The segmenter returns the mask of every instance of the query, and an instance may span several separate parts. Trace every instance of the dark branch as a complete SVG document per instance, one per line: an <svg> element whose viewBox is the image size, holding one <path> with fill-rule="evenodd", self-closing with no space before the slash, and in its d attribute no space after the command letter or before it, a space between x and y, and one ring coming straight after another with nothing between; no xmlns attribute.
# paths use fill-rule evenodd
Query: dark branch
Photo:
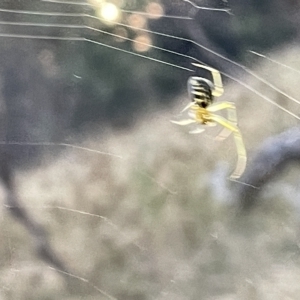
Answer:
<svg viewBox="0 0 300 300"><path fill-rule="evenodd" d="M242 209L248 209L254 206L254 205L257 200L259 193L266 183L267 183L282 172L285 167L292 162L296 162L300 161L300 127L294 127L274 137L268 138L262 145L250 163L241 179L241 181L249 185L239 185L237 192L237 198L241 205Z"/></svg>
<svg viewBox="0 0 300 300"><path fill-rule="evenodd" d="M19 222L23 224L33 238L35 244L36 250L40 258L57 269L61 271L68 272L65 266L59 258L55 255L53 250L48 241L47 235L45 231L42 226L35 222L31 217L26 210L21 204L16 193L12 178L12 173L6 153L1 153L0 162L0 176L3 182L6 189L6 206L10 212Z"/></svg>

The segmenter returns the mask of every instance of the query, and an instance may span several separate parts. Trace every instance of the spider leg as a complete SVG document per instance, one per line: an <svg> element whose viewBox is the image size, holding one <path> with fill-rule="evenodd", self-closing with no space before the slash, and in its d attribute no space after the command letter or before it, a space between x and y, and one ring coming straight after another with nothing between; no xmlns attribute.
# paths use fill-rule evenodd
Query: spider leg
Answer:
<svg viewBox="0 0 300 300"><path fill-rule="evenodd" d="M229 102L225 101L226 102L219 102L211 104L210 106L205 109L209 110L207 111L214 112L226 109L231 109L236 110L235 104L233 102Z"/></svg>
<svg viewBox="0 0 300 300"><path fill-rule="evenodd" d="M170 121L170 122L175 124L183 126L191 124L197 123L197 121L193 119L184 119L179 121L171 120Z"/></svg>
<svg viewBox="0 0 300 300"><path fill-rule="evenodd" d="M215 103L206 109L212 112L221 110L226 109L227 109L227 120L236 125L237 125L237 121L236 108L234 103L232 102L223 102L219 103ZM215 140L220 141L224 140L230 136L232 132L232 130L227 129L229 128L224 127L221 131L216 137Z"/></svg>
<svg viewBox="0 0 300 300"><path fill-rule="evenodd" d="M189 119L183 119L178 121L174 120L170 120L170 122L175 124L184 126L187 125L195 123L197 123L197 122L194 117L194 115L191 115ZM190 108L194 105L195 105L195 102L191 102L180 112L182 113Z"/></svg>
<svg viewBox="0 0 300 300"><path fill-rule="evenodd" d="M219 142L224 140L228 138L232 133L232 131L227 128L223 128L219 133L214 139L214 140L219 141Z"/></svg>
<svg viewBox="0 0 300 300"><path fill-rule="evenodd" d="M199 127L200 128L198 128L194 130L189 131L190 134L198 134L204 132L202 131L206 131L204 129Z"/></svg>
<svg viewBox="0 0 300 300"><path fill-rule="evenodd" d="M234 133L234 137L237 150L238 158L237 164L235 169L233 173L231 174L230 178L232 179L236 179L240 177L244 172L246 167L247 161L247 155L244 144L242 136L240 132L240 131Z"/></svg>
<svg viewBox="0 0 300 300"><path fill-rule="evenodd" d="M192 124L197 123L196 120L192 119L186 119L178 121L171 120L170 122L175 124L183 126ZM199 127L197 128L188 132L191 134L196 134L201 133L205 130Z"/></svg>
<svg viewBox="0 0 300 300"><path fill-rule="evenodd" d="M215 69L208 66L203 65L196 63L192 63L194 66L205 69L211 72L213 79L214 88L212 91L212 95L216 97L218 97L222 95L224 91L221 75L219 71Z"/></svg>
<svg viewBox="0 0 300 300"><path fill-rule="evenodd" d="M225 128L233 132L233 133L238 132L239 132L239 129L236 124L230 122L230 121L223 117L215 114L210 114L210 120L215 122L221 125Z"/></svg>
<svg viewBox="0 0 300 300"><path fill-rule="evenodd" d="M246 151L241 133L237 125L219 115L211 114L211 120L218 123L228 130L233 132L235 142L237 150L237 153L238 159L236 167L232 174L230 176L231 179L236 179L240 177L243 173L246 167L247 160L247 156Z"/></svg>
<svg viewBox="0 0 300 300"><path fill-rule="evenodd" d="M180 112L182 113L193 106L194 104L195 106L195 102L191 102Z"/></svg>

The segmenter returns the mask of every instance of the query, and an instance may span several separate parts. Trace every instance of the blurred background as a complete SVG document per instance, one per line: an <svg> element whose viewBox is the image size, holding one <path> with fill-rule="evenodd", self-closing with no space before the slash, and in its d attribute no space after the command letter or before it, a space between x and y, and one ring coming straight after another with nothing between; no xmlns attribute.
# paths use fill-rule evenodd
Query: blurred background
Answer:
<svg viewBox="0 0 300 300"><path fill-rule="evenodd" d="M223 74L225 93L218 101L232 101L236 104L239 124L247 150L249 161L264 140L298 124L298 120L292 114L299 115L299 104L290 99L299 97L299 2L282 0L220 1L139 0L107 1L95 0L83 1L1 1L0 12L0 39L1 145L7 149L6 159L15 171L15 185L21 204L33 218L47 230L50 243L71 274L64 277L36 256L31 236L16 220L11 218L4 205L1 211L0 299L179 299L298 299L300 294L299 243L298 165L286 169L263 189L258 206L253 212L242 214L236 210L238 200L233 192L239 182L230 182L228 178L236 164L236 149L232 138L222 142L215 141L216 129L212 128L199 135L189 135L187 128L169 123L189 101L186 89L187 79L194 74L208 78L210 74L194 68L191 64L195 58L217 69ZM0 193L4 203L6 192L4 185ZM249 50L265 54L265 58L252 54ZM202 9L197 6L214 8L215 10ZM248 69L259 76L249 75ZM283 106L288 112L273 104Z"/></svg>

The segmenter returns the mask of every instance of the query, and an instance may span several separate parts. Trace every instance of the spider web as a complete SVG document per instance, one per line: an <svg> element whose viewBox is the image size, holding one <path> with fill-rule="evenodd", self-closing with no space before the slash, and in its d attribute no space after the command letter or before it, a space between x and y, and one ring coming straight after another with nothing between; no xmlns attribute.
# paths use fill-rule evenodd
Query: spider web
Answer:
<svg viewBox="0 0 300 300"><path fill-rule="evenodd" d="M27 233L4 213L2 219L2 248L1 295L4 299L20 297L34 299L48 298L83 299L184 299L219 297L236 299L239 292L249 295L252 288L256 293L278 283L277 277L288 272L273 264L278 261L269 250L270 244L277 250L286 245L294 247L297 239L294 226L289 226L294 216L287 205L281 214L282 202L272 217L261 213L254 217L254 223L243 221L231 222L232 212L215 200L231 198L227 186L228 162L234 164L234 147L229 141L219 144L214 141L209 131L205 136L188 136L186 129L176 128L168 121L186 104L186 95L179 97L180 89L174 92L170 88L170 93L177 93L179 105L174 107L168 101L167 112L160 112L147 103L144 119L136 119L131 129L122 131L98 126L76 134L64 134L62 142L55 143L43 126L25 142L23 127L17 133L12 129L10 140L1 142L17 154L26 148L25 157L31 157L33 149L43 150L38 160L38 166L32 169L25 168L16 174L16 184L21 201L35 219L47 228L54 249L70 267L67 277L74 280L67 283L58 274L63 272L47 266L35 257ZM163 69L163 78L179 77L185 85L186 78L195 72L190 63L198 60L198 56L181 53L169 49L169 56L163 56L164 49L154 43L157 30L146 29L154 41L144 40L137 44L146 46L151 42L156 48L146 53L132 51L136 36L129 29L127 37L107 29L82 22L82 16L72 16L72 22L66 14L93 15L91 10L72 4L32 1L30 10L20 7L17 13L3 11L3 41L11 41L15 47L35 45L31 55L22 59L34 64L40 63L52 87L67 74L75 87L85 80L102 81L84 70L96 68L88 59L80 60L77 48L88 43L90 53L103 46L111 58L109 61L101 60L100 64L122 65L132 68L132 73L137 72L141 61L149 66L147 71ZM229 83L225 97L237 104L240 126L248 149L255 148L263 138L296 124L299 110L297 97L286 86L297 71L289 58L292 52L280 52L281 57L287 56L285 60L272 59L269 68L252 70L190 39L195 46L232 64L243 72L243 77L220 70ZM193 12L202 9L190 1L179 1L172 4L180 7L180 16L167 18L179 23L187 18L193 23ZM62 58L55 45L45 43L58 38L65 46L74 64L72 68L66 62L66 69L59 68ZM42 12L54 12L62 14L62 19L51 23ZM288 259L295 283L300 275L294 259ZM20 18L20 14L32 17L34 10L37 14L36 26ZM166 33L162 32L161 38L164 42L171 37L183 41L183 37L167 33L170 27L166 27ZM103 34L104 43L94 28L108 32L112 36L110 40ZM128 38L131 46L119 44L114 41L116 37L121 39ZM273 63L282 63L280 78L272 78L269 74L278 72L278 64ZM109 89L100 84L99 92L109 98ZM127 56L133 56L138 67L126 64ZM50 104L41 100L44 94L36 90L40 106ZM37 117L49 119L41 107L37 112ZM267 270L271 270L273 275L259 283ZM147 79L142 70L138 74L143 78L146 90ZM283 260L290 255L289 250L281 252ZM29 68L20 59L20 70ZM250 227L248 236L241 230ZM124 70L124 80L128 76L129 70ZM264 238L269 235L273 237L271 242ZM132 88L137 81L131 77ZM87 98L93 94L86 90ZM264 65L269 64L265 56ZM297 257L297 251L290 252ZM73 110L68 105L65 110ZM59 104L64 100L58 97Z"/></svg>

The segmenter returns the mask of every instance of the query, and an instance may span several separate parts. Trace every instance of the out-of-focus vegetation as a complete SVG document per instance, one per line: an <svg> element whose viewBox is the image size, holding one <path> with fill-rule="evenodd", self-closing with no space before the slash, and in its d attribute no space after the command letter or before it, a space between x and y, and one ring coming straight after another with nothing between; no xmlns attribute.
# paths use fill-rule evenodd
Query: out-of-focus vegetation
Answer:
<svg viewBox="0 0 300 300"><path fill-rule="evenodd" d="M14 139L21 126L24 132L20 135L37 140L63 140L70 130L91 128L95 124L112 125L118 128L127 128L134 123L140 114L145 115L153 106L162 105L169 107L179 93L185 90L187 79L190 73L142 58L92 43L80 41L34 40L19 40L2 37L1 50L1 73L3 84L3 98L13 113L9 127L12 132L9 136ZM190 3L181 0L173 1L165 0L161 2L165 15L189 16L192 20L165 18L158 19L123 11L119 22L132 26L156 31L195 41L230 58L238 59L245 64L250 60L246 50L264 51L293 39L298 33L297 2L269 1L248 1L244 3L237 1L224 2L210 1L209 6L219 8L231 8L232 15L222 12L195 9ZM5 21L61 24L85 25L108 32L108 34L100 33L87 28L71 28L0 25L3 33L67 37L82 37L128 51L135 51L134 42L113 37L109 34L117 34L132 39L147 34L154 45L195 57L225 72L232 72L236 77L241 74L229 64L189 42L173 39L118 25L110 26L96 19L81 15L73 16L43 15L12 13L0 12L0 18ZM3 1L0 8L28 11L96 15L94 7L80 5L55 3L34 0L30 1ZM151 49L141 54L189 68L192 60L158 50ZM122 9L129 11L137 11L148 12L147 8L151 1L122 1ZM47 115L28 122L24 114L31 116ZM14 95L10 97L5 93L7 89L14 90ZM30 101L25 98L27 93L31 95L43 94L43 96L32 96ZM25 109L20 110L20 101L27 104ZM36 113L37 107L42 107L43 112ZM33 80L32 72L39 78ZM53 94L57 95L52 99ZM36 84L31 83L36 80Z"/></svg>
<svg viewBox="0 0 300 300"><path fill-rule="evenodd" d="M99 288L118 299L126 300L169 299L179 300L188 299L298 299L300 294L298 208L294 201L299 193L295 169L285 173L285 181L279 179L268 186L262 197L260 209L248 216L240 216L235 211L234 185L241 184L229 182L226 177L234 167L236 151L231 138L219 144L213 138L217 131L214 127L201 135L189 136L186 129L168 123L187 100L185 88L188 73L146 59L83 41L27 40L0 37L1 121L7 119L7 127L1 126L1 140L24 142L70 142L82 140L83 146L121 156L121 158L79 149L65 150L58 153L55 146L38 146L10 145L9 152L14 159L20 158L27 163L38 148L45 150L39 160L37 168L17 173L16 186L20 199L31 215L48 230L51 244L74 275L82 278L63 277L36 258L28 233L3 210L1 219L0 274L0 299L107 299ZM297 73L264 60L258 60L246 55L246 49L266 51L289 41L298 34L297 1L266 1L230 2L234 16L219 12L197 11L185 1L164 0L165 14L192 16L193 20L168 19L148 20L148 28L196 41L228 57L239 59L245 65L249 64L262 77L297 98L299 94ZM264 138L297 124L296 119L237 84L228 81L222 99L236 102L240 128L243 134L249 157ZM121 42L104 34L100 35L86 29L1 25L2 32L7 33L69 37L84 37L126 50L134 50L132 41ZM153 44L196 57L226 72L239 75L230 63L226 64L190 43L152 35ZM30 22L87 25L112 33L117 29L87 18L32 15L1 12L1 20L17 22ZM35 1L1 1L1 7L11 9L94 14L90 7L54 4ZM299 106L269 87L250 77L238 76L244 83L295 113L299 113ZM290 45L288 50L279 49L272 57L300 70L298 58L299 47ZM143 54L183 66L190 66L190 59L176 58L164 52L152 50ZM123 1L125 10L144 10L149 1ZM135 38L138 32L127 30L128 37ZM180 101L179 107L171 107L171 101ZM227 7L219 2L209 4L216 7Z"/></svg>
<svg viewBox="0 0 300 300"><path fill-rule="evenodd" d="M1 247L0 296L5 299L110 299L91 286L96 286L117 299L189 299L251 300L298 299L300 295L299 284L300 275L299 252L299 212L292 201L299 194L297 170L285 174L285 179L270 184L262 197L260 207L249 215L238 215L233 206L235 202L233 188L235 184L226 179L235 162L235 148L232 139L218 144L214 139L215 128L196 136L187 135L186 130L168 122L179 108L165 113L153 113L137 124L133 130L116 133L108 130L101 137L93 135L84 142L87 147L123 156L121 158L78 150L67 150L54 157L49 154L43 157L43 162L38 169L18 173L17 180L18 193L34 217L48 229L52 244L73 273L86 279L91 283L72 278L66 280L35 257L27 233L4 213L1 219ZM237 103L240 125L250 155L263 138L296 124L296 120L268 103L258 98L237 84L226 86L224 97ZM283 89L287 84L292 94L297 93L298 82L293 72L285 70L277 77L279 67L267 61L261 61L255 71ZM274 100L296 111L291 105L272 89L248 77L243 79L255 89L268 95ZM299 47L272 54L275 59L299 69L299 62L294 61Z"/></svg>

